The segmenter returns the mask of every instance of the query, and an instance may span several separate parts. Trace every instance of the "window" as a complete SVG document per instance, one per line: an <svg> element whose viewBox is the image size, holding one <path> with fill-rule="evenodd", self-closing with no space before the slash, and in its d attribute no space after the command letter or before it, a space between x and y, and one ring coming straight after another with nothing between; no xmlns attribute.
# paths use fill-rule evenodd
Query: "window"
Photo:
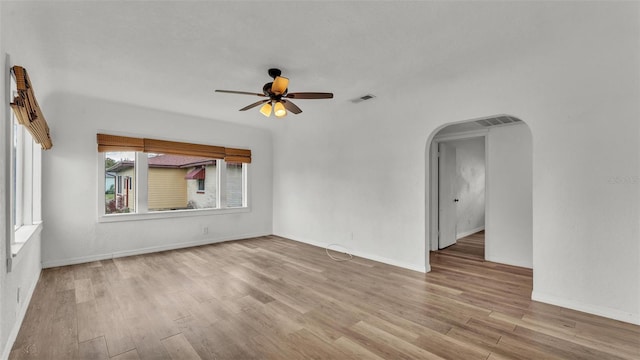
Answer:
<svg viewBox="0 0 640 360"><path fill-rule="evenodd" d="M245 182L245 167L243 163L227 162L226 165L226 186L227 200L226 204L228 208L236 207L240 207L244 206Z"/></svg>
<svg viewBox="0 0 640 360"><path fill-rule="evenodd" d="M136 168L135 165L135 152L107 152L105 155L104 165L105 183L104 197L105 207L105 214L126 213L135 212L136 206L136 200L135 191L133 191L133 185L135 181Z"/></svg>
<svg viewBox="0 0 640 360"><path fill-rule="evenodd" d="M104 191L104 211L101 215L138 214L163 214L199 210L247 208L247 171L251 156L250 150L230 149L228 157L226 148L211 146L98 134L99 160L104 163L104 185L99 185ZM130 149L136 151L118 151ZM103 221L111 221L104 217Z"/></svg>
<svg viewBox="0 0 640 360"><path fill-rule="evenodd" d="M11 222L15 232L11 238L11 245L22 244L29 238L34 226L41 222L41 149L33 140L32 136L19 122L14 113L10 112L11 131L7 136L11 147L10 151L11 161L10 177L11 181L10 193L11 209ZM10 94L12 98L17 96L16 80L11 77L11 89Z"/></svg>
<svg viewBox="0 0 640 360"><path fill-rule="evenodd" d="M13 223L14 229L18 229L22 224L22 202L18 200L23 199L23 184L24 146L24 130L18 123L14 115L12 114L13 133L12 144L12 207Z"/></svg>

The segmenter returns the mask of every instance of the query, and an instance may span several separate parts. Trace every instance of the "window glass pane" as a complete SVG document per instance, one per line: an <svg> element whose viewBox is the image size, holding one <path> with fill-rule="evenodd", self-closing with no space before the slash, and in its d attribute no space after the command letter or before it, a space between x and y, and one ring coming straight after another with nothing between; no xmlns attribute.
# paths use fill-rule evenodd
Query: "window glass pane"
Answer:
<svg viewBox="0 0 640 360"><path fill-rule="evenodd" d="M135 180L136 176L135 165L135 152L106 152L105 156L105 212L106 214L135 212L136 196L136 184Z"/></svg>
<svg viewBox="0 0 640 360"><path fill-rule="evenodd" d="M16 229L23 225L23 220L22 216L23 210L23 177L24 161L23 157L24 149L23 127L19 123L12 110L11 112L12 134L11 142L12 150L12 157L11 161L12 171L11 185L12 187L11 191L13 224L15 229ZM16 82L13 76L10 76L10 89L11 99L15 98L18 95Z"/></svg>
<svg viewBox="0 0 640 360"><path fill-rule="evenodd" d="M19 180L18 171L19 171L18 164L18 154L19 148L18 144L19 132L19 125L16 120L12 112L13 127L12 140L12 192L11 194L13 207L12 205L13 224L16 228L21 225L21 221L18 216L20 212L16 210L19 206L17 199L22 198L17 194L18 190L18 178Z"/></svg>
<svg viewBox="0 0 640 360"><path fill-rule="evenodd" d="M148 211L160 211L190 209L208 209L216 207L217 172L217 159L203 157L165 154L158 154L148 153Z"/></svg>
<svg viewBox="0 0 640 360"><path fill-rule="evenodd" d="M226 185L227 207L242 207L244 204L243 200L244 196L244 178L243 163L226 162Z"/></svg>

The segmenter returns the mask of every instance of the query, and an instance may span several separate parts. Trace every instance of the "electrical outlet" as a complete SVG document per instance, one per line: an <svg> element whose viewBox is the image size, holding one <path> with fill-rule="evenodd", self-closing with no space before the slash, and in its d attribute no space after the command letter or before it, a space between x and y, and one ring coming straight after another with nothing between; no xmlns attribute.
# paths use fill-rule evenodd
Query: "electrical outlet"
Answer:
<svg viewBox="0 0 640 360"><path fill-rule="evenodd" d="M209 228L208 230L208 226L203 226L202 230L202 234L204 235L208 234Z"/></svg>

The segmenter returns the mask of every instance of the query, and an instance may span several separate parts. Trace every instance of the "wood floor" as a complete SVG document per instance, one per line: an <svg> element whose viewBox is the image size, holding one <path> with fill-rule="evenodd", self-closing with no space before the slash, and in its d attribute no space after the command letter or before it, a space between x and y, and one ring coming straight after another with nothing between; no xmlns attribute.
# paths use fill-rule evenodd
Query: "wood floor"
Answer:
<svg viewBox="0 0 640 360"><path fill-rule="evenodd" d="M457 257L431 255L432 272L424 274L359 258L338 263L328 258L323 249L272 236L44 270L9 359L400 359L600 359L640 359L640 327L531 301L532 274L530 270Z"/></svg>
<svg viewBox="0 0 640 360"><path fill-rule="evenodd" d="M438 251L439 254L443 254L475 260L484 261L485 237L485 232L483 230L457 240L455 244Z"/></svg>

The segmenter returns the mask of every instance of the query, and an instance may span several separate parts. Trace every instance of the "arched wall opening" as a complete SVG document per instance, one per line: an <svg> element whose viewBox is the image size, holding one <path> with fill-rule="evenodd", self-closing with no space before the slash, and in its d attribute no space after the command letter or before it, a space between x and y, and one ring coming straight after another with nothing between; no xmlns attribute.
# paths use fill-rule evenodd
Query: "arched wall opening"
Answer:
<svg viewBox="0 0 640 360"><path fill-rule="evenodd" d="M458 143L465 139L484 139L484 145L484 254L484 260L529 268L533 268L532 183L532 134L528 125L516 116L501 114L492 116L443 124L430 134L425 149L426 166L425 213L425 258L426 268L430 270L429 261L429 252L438 250L443 231L449 231L440 220L452 214L447 208L445 201L455 201L455 205L449 204L455 208L459 207L464 200L454 193L451 198L442 195L440 184L449 185L447 178L442 178L438 164L442 161L438 153L443 148L441 144ZM465 234L454 230L456 238Z"/></svg>

